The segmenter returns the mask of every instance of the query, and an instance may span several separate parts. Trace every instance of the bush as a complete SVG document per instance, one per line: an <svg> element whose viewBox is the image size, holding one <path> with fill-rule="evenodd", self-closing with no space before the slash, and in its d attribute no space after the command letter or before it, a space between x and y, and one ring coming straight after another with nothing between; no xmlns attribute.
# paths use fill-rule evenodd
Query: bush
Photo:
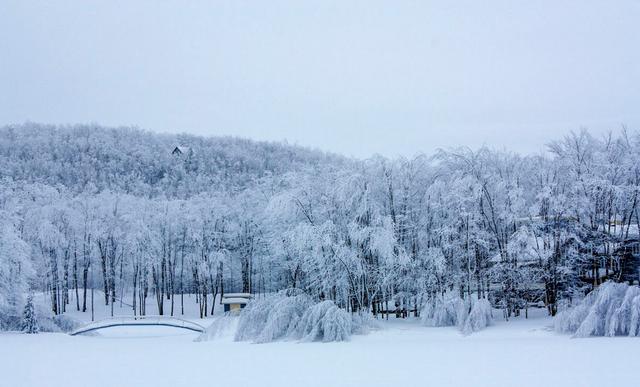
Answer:
<svg viewBox="0 0 640 387"><path fill-rule="evenodd" d="M289 338L295 328L298 321L309 307L313 304L309 296L303 293L289 290L285 290L263 299L251 301L241 313L235 338L236 341L253 341L257 343L262 343L274 341L281 339Z"/></svg>
<svg viewBox="0 0 640 387"><path fill-rule="evenodd" d="M0 331L21 331L22 318L23 317L11 314L6 314L0 311Z"/></svg>
<svg viewBox="0 0 640 387"><path fill-rule="evenodd" d="M491 324L492 318L492 308L489 302L485 299L479 300L472 298L468 301L466 301L456 295L446 295L433 298L424 306L421 313L423 325L435 327L454 326L466 334L480 330Z"/></svg>
<svg viewBox="0 0 640 387"><path fill-rule="evenodd" d="M607 336L616 336L623 335L636 336L640 335L640 287L636 286L630 286L625 293L625 296L621 304L611 315L605 329Z"/></svg>
<svg viewBox="0 0 640 387"><path fill-rule="evenodd" d="M67 315L61 314L63 315L57 315L52 317L53 324L56 326L59 331L64 332L70 332L78 328L82 324L76 319Z"/></svg>
<svg viewBox="0 0 640 387"><path fill-rule="evenodd" d="M492 307L489 301L485 299L473 299L471 310L466 319L462 328L462 333L469 334L480 330L490 325L492 321Z"/></svg>
<svg viewBox="0 0 640 387"><path fill-rule="evenodd" d="M454 296L441 296L433 299L427 303L422 312L422 321L425 325L434 327L453 326L458 326L463 322L466 313L464 301L460 297Z"/></svg>
<svg viewBox="0 0 640 387"><path fill-rule="evenodd" d="M194 340L197 341L207 341L216 339L221 338L225 336L229 336L233 337L234 333L237 329L238 323L238 318L232 315L223 315L225 316L216 317L205 331Z"/></svg>
<svg viewBox="0 0 640 387"><path fill-rule="evenodd" d="M361 334L376 326L372 318L359 314L351 314L335 305L331 300L314 303L310 297L298 290L287 290L265 298L251 301L240 315L235 336L235 341L251 341L257 343L263 343L282 340L318 341L327 342L348 340L352 334Z"/></svg>
<svg viewBox="0 0 640 387"><path fill-rule="evenodd" d="M572 333L576 337L601 336L640 336L640 288L622 283L607 282L591 292L580 302L575 306L559 313L554 320L554 327L556 331L563 333Z"/></svg>
<svg viewBox="0 0 640 387"><path fill-rule="evenodd" d="M372 330L380 329L379 321L374 318L372 314L364 312L351 313L352 325L352 334L362 335L367 334Z"/></svg>
<svg viewBox="0 0 640 387"><path fill-rule="evenodd" d="M294 332L294 337L306 341L320 341L327 342L348 340L352 333L353 329L352 319L349 313L339 308L331 301L327 300L314 305L307 310L298 322Z"/></svg>

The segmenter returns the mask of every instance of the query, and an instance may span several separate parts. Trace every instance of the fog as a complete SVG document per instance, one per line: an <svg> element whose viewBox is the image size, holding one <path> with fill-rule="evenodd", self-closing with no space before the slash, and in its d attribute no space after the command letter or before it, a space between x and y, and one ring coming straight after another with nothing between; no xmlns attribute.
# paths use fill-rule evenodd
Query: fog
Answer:
<svg viewBox="0 0 640 387"><path fill-rule="evenodd" d="M228 135L290 142L363 158L377 153L392 156L429 152L440 147L487 145L527 153L540 151L547 141L584 126L597 135L626 126L640 128L640 2L635 0L607 1L488 1L445 2L337 1L130 2L126 1L41 2L3 1L0 5L0 124L34 121L49 123L98 123L111 126L132 125L159 132L186 132L205 135Z"/></svg>

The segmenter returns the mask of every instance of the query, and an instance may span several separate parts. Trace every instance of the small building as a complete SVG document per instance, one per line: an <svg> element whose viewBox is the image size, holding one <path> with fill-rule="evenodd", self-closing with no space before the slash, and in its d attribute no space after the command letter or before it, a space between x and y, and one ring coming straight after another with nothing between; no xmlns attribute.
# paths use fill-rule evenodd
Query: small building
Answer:
<svg viewBox="0 0 640 387"><path fill-rule="evenodd" d="M247 293L227 293L222 296L221 303L224 307L224 312L238 312L245 307L251 298L251 294Z"/></svg>
<svg viewBox="0 0 640 387"><path fill-rule="evenodd" d="M176 155L178 156L185 155L189 155L192 151L190 147L184 146L176 146L172 152L172 155Z"/></svg>

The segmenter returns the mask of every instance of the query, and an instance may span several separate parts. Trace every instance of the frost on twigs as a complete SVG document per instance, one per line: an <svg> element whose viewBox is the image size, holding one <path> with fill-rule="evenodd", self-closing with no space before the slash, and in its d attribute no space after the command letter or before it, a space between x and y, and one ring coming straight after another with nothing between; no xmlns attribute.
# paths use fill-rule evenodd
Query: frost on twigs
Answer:
<svg viewBox="0 0 640 387"><path fill-rule="evenodd" d="M447 295L434 297L427 302L422 311L422 321L424 325L434 327L455 326L466 335L480 330L490 325L492 320L492 308L489 302L485 299L478 300L473 298L466 301L457 296Z"/></svg>
<svg viewBox="0 0 640 387"><path fill-rule="evenodd" d="M590 293L577 305L558 314L554 321L555 330L562 333L572 333L576 337L603 336L640 336L640 288L636 286L630 286L624 283L606 282Z"/></svg>
<svg viewBox="0 0 640 387"><path fill-rule="evenodd" d="M342 341L348 340L352 334L365 333L374 326L367 317L357 314L353 315L335 305L332 301L327 300L319 303L314 303L311 297L298 290L289 289L264 298L251 301L241 313L235 337L235 341L251 341L255 343L264 343L282 340L317 341L325 342Z"/></svg>

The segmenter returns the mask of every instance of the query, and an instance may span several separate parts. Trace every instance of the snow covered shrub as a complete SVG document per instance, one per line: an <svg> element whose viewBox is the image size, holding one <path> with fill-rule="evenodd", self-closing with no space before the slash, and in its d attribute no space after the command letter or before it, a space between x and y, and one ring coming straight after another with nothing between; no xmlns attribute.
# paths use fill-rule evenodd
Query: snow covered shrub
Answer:
<svg viewBox="0 0 640 387"><path fill-rule="evenodd" d="M49 311L43 312L42 308L37 308L38 312L37 311L39 330L41 332L68 332L72 331L81 325L81 324L78 320L67 315L54 315Z"/></svg>
<svg viewBox="0 0 640 387"><path fill-rule="evenodd" d="M464 301L458 296L445 295L436 297L426 304L422 312L422 321L424 325L436 327L453 326L461 327L466 317L466 307Z"/></svg>
<svg viewBox="0 0 640 387"><path fill-rule="evenodd" d="M217 339L222 337L229 336L233 337L238 325L238 317L230 315L226 315L224 316L216 317L203 333L194 340L197 341L207 341Z"/></svg>
<svg viewBox="0 0 640 387"><path fill-rule="evenodd" d="M320 341L324 342L348 340L352 334L362 334L377 326L371 317L359 314L351 314L335 305L333 301L326 300L315 304L309 296L298 290L288 290L257 300L252 300L241 313L239 319L234 340L239 341L251 341L255 343L263 343L282 340ZM211 330L217 329L213 326Z"/></svg>
<svg viewBox="0 0 640 387"><path fill-rule="evenodd" d="M19 331L24 331L28 333L33 333L34 326L37 325L39 332L69 332L76 328L80 325L79 321L67 315L54 315L48 305L43 303L41 297L28 296L23 306L16 308L12 308L8 311L0 311L0 330Z"/></svg>
<svg viewBox="0 0 640 387"><path fill-rule="evenodd" d="M640 310L640 287L636 286L630 286L627 289L621 303L611 314L605 325L605 334L608 336L617 336L622 335L637 336L639 328L638 321Z"/></svg>
<svg viewBox="0 0 640 387"><path fill-rule="evenodd" d="M66 314L54 315L48 305L37 302L38 298L36 296L33 303L39 329L40 332L70 332L82 325L80 321ZM20 318L19 330L23 329L24 318Z"/></svg>
<svg viewBox="0 0 640 387"><path fill-rule="evenodd" d="M471 298L466 301L456 295L445 295L436 297L427 302L422 311L422 321L424 325L434 327L455 326L465 334L469 334L480 330L491 324L492 318L492 307L488 300Z"/></svg>
<svg viewBox="0 0 640 387"><path fill-rule="evenodd" d="M556 331L564 333L572 333L577 337L600 336L619 336L623 335L636 336L640 335L640 287L620 283L606 282L590 293L576 306L559 313L554 320L554 326Z"/></svg>
<svg viewBox="0 0 640 387"><path fill-rule="evenodd" d="M566 333L575 333L590 311L591 306L597 297L597 292L590 292L581 302L573 307L571 307L564 309L555 316L554 321L554 327L557 332Z"/></svg>
<svg viewBox="0 0 640 387"><path fill-rule="evenodd" d="M78 320L74 318L67 315L61 314L63 315L56 315L52 317L52 321L59 331L64 332L70 332L78 328L82 324ZM42 327L41 330L42 332Z"/></svg>
<svg viewBox="0 0 640 387"><path fill-rule="evenodd" d="M462 333L469 334L480 330L490 325L492 320L492 307L489 301L485 299L473 299L471 310L466 319L462 328Z"/></svg>
<svg viewBox="0 0 640 387"><path fill-rule="evenodd" d="M21 330L22 324L22 316L18 315L14 313L9 313L0 311L0 331L17 331Z"/></svg>
<svg viewBox="0 0 640 387"><path fill-rule="evenodd" d="M380 325L378 321L374 318L372 314L364 312L360 312L351 314L352 324L352 334L368 334L372 330L379 329Z"/></svg>
<svg viewBox="0 0 640 387"><path fill-rule="evenodd" d="M298 322L305 312L312 304L310 297L299 291L286 290L280 292L275 295L269 296L259 300L252 300L242 312L239 319L238 328L235 337L235 341L253 341L257 343L262 343L269 342L290 337Z"/></svg>
<svg viewBox="0 0 640 387"><path fill-rule="evenodd" d="M44 316L41 314L39 314L39 319L38 323L39 323L40 332L52 332L57 333L62 331L56 324L54 320L53 316Z"/></svg>
<svg viewBox="0 0 640 387"><path fill-rule="evenodd" d="M327 342L348 340L352 332L353 325L351 316L345 310L338 308L331 300L326 300L314 305L308 309L306 311L294 329L293 336L304 341L320 341Z"/></svg>

